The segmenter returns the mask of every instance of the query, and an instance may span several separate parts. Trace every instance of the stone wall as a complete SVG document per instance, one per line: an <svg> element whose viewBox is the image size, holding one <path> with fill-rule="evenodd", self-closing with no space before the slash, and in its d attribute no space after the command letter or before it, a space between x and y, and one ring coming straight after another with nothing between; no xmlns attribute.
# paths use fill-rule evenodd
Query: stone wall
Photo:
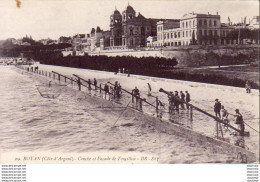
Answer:
<svg viewBox="0 0 260 182"><path fill-rule="evenodd" d="M217 61L213 58L209 58L205 55L209 53L214 53L220 56L224 55L235 56L242 54L247 55L251 55L253 51L257 51L260 47L257 45L233 45L231 46L216 46L218 47L211 46L207 47L197 46L192 46L169 48L157 49L151 50L151 49L139 51L129 51L120 50L97 52L89 53L89 55L105 55L110 57L121 56L147 57L157 57L176 58L178 62L178 66L204 66L217 65Z"/></svg>

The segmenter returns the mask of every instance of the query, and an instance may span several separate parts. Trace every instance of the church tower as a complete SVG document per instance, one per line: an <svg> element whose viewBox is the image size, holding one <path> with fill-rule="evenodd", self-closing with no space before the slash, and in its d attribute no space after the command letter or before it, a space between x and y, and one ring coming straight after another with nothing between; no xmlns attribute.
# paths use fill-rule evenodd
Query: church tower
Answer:
<svg viewBox="0 0 260 182"><path fill-rule="evenodd" d="M129 39L129 36L133 36L133 30L131 27L129 30L129 23L131 20L136 18L136 13L132 6L131 6L128 4L127 8L122 13L123 32L122 39L122 45L125 47L131 47L132 48L134 43L133 42L133 38ZM130 46L129 45L130 43Z"/></svg>
<svg viewBox="0 0 260 182"><path fill-rule="evenodd" d="M127 21L132 19L136 17L136 13L132 6L130 6L129 3L126 9L127 10L124 10L122 14L123 18L122 20L124 24L125 23L127 22Z"/></svg>
<svg viewBox="0 0 260 182"><path fill-rule="evenodd" d="M110 29L111 33L110 42L110 46L121 46L122 44L122 16L120 12L116 9L115 10L111 16L110 17Z"/></svg>

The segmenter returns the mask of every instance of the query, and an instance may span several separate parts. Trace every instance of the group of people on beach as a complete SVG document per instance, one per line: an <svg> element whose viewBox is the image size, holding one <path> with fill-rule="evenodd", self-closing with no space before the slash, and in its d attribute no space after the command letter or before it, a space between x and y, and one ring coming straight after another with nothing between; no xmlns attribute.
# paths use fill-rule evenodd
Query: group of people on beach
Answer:
<svg viewBox="0 0 260 182"><path fill-rule="evenodd" d="M106 100L107 94L110 100L110 96L111 94L114 95L114 98L120 98L122 93L122 88L119 82L117 81L114 82L116 83L112 86L108 86L107 82L104 86L105 98Z"/></svg>
<svg viewBox="0 0 260 182"><path fill-rule="evenodd" d="M186 109L189 109L189 103L191 100L190 93L187 91L185 91L185 95L183 91L180 91L180 95L178 91L174 91L174 94L171 90L169 97L168 95L169 107L169 113L173 113L173 111L177 111L175 112L179 113L179 107L180 105L181 109L185 109L185 105L186 105Z"/></svg>
<svg viewBox="0 0 260 182"><path fill-rule="evenodd" d="M230 114L221 103L219 100L220 99L215 99L214 109L215 115L216 117L220 119L224 122L228 124L230 123L229 119L228 118L229 114L234 116L236 119L235 124L237 124L238 125L242 135L244 134L245 126L243 119L243 117L239 110L240 109L235 109L235 114Z"/></svg>

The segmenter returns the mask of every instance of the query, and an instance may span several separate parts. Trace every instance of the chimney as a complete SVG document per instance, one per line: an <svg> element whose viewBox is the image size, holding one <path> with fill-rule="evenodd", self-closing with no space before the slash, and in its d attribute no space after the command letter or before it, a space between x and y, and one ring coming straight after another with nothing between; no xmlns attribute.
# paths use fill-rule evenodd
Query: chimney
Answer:
<svg viewBox="0 0 260 182"><path fill-rule="evenodd" d="M218 15L218 11L216 14Z"/></svg>
<svg viewBox="0 0 260 182"><path fill-rule="evenodd" d="M209 16L209 11L208 14Z"/></svg>

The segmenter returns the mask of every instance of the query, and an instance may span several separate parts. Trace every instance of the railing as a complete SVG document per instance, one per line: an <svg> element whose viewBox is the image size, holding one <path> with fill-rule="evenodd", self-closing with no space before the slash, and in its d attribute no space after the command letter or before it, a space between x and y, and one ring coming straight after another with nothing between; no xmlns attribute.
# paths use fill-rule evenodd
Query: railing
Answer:
<svg viewBox="0 0 260 182"><path fill-rule="evenodd" d="M203 133L202 129L208 128L212 129L214 122L208 122L207 118L197 118L202 116L206 116L214 120L216 123L217 138L224 139L223 135L222 125L228 129L231 129L241 134L241 130L238 129L211 114L203 109L197 107L193 105L178 98L174 97L174 95L167 91L161 88L159 91L169 96L174 98L174 100L189 106L189 109L183 110L182 109L182 113L170 113L170 111L164 111L167 109L161 107L163 100L159 100L159 96L150 96L148 100L143 97L137 96L131 91L121 88L122 92L120 98L117 97L114 91L110 89L108 100L114 102L118 103L139 111L140 112L152 113L154 115L159 118L164 118L168 119L168 121L176 123L180 125L188 126L183 124L183 120L187 120L193 126L192 130L197 131ZM94 96L98 96L102 98L106 99L106 94L103 85L103 83L99 83L99 85L95 85L88 80L81 77L75 74L72 75L75 77L70 77L59 73L54 71L50 72L36 69L28 68L21 66L16 66L19 68L29 72L33 73L52 79L57 80L60 84L61 82L68 83L67 86L76 84L79 91L84 91L84 87L91 95L94 91ZM243 138L233 137L234 142L228 142L234 144L242 148L246 148L245 142ZM194 125L198 125L202 120L206 126L203 128L198 127L194 127ZM246 154L242 154L240 151L240 157L242 162L247 158ZM175 119L170 118L173 116L182 118L180 122ZM110 82L105 83L115 87L115 85ZM221 132L222 138L219 138L219 131ZM243 134L249 136L249 132L246 132ZM96 87L93 89L90 87L92 86ZM132 102L132 106L128 105ZM184 114L184 117L180 116L180 115ZM150 101L153 99L154 102Z"/></svg>
<svg viewBox="0 0 260 182"><path fill-rule="evenodd" d="M237 132L242 136L249 136L249 132L241 131L241 130L236 128L223 120L213 115L202 109L181 99L177 97L176 97L171 93L161 88L159 91L166 94L170 97L174 99L174 101L185 104L185 105L189 106L190 110L191 118L192 120L192 114L193 109L194 109L200 113L213 119L216 121L216 130L217 138L219 138L219 132L221 133L222 139L224 139L223 132L223 130L221 125L222 123L225 128L226 126L226 129L231 129Z"/></svg>
<svg viewBox="0 0 260 182"><path fill-rule="evenodd" d="M219 132L224 140L223 131L221 124L225 127L233 130L244 136L249 136L249 132L243 132L239 129L238 129L226 122L219 118L214 116L208 112L194 105L184 101L181 99L177 98L169 92L161 88L159 91L166 94L171 97L180 103L184 104L190 107L184 117L179 114L175 114L170 113L170 104L169 107L169 111L165 111L165 108L161 109L162 102L157 96L153 96L148 99L151 101L147 101L147 99L136 95L131 91L121 88L122 92L119 99L114 89L116 85L110 82L106 82L111 86L108 93L108 100L116 102L121 104L126 105L128 99L132 101L132 106L128 106L142 112L150 113L158 117L162 117L162 115L166 116L165 118L175 123L184 125L182 123L177 121L176 117L182 117L181 120L186 120L193 124L194 118L194 110L198 111L199 113L204 115L215 120L216 122L216 130L217 138L219 138ZM106 84L100 82L99 85L94 85L94 83L75 74L72 74L75 78L64 75L54 71L49 72L41 70L35 69L33 71L33 67L29 68L22 67L22 69L44 76L51 78L60 82L70 83L72 85L76 84L79 91L82 91L82 87L86 88L90 94L92 89L91 86L94 86L95 96L99 91L99 96L106 99L106 94L107 94L102 86ZM199 116L196 113L195 116ZM175 117L173 120L172 117Z"/></svg>

